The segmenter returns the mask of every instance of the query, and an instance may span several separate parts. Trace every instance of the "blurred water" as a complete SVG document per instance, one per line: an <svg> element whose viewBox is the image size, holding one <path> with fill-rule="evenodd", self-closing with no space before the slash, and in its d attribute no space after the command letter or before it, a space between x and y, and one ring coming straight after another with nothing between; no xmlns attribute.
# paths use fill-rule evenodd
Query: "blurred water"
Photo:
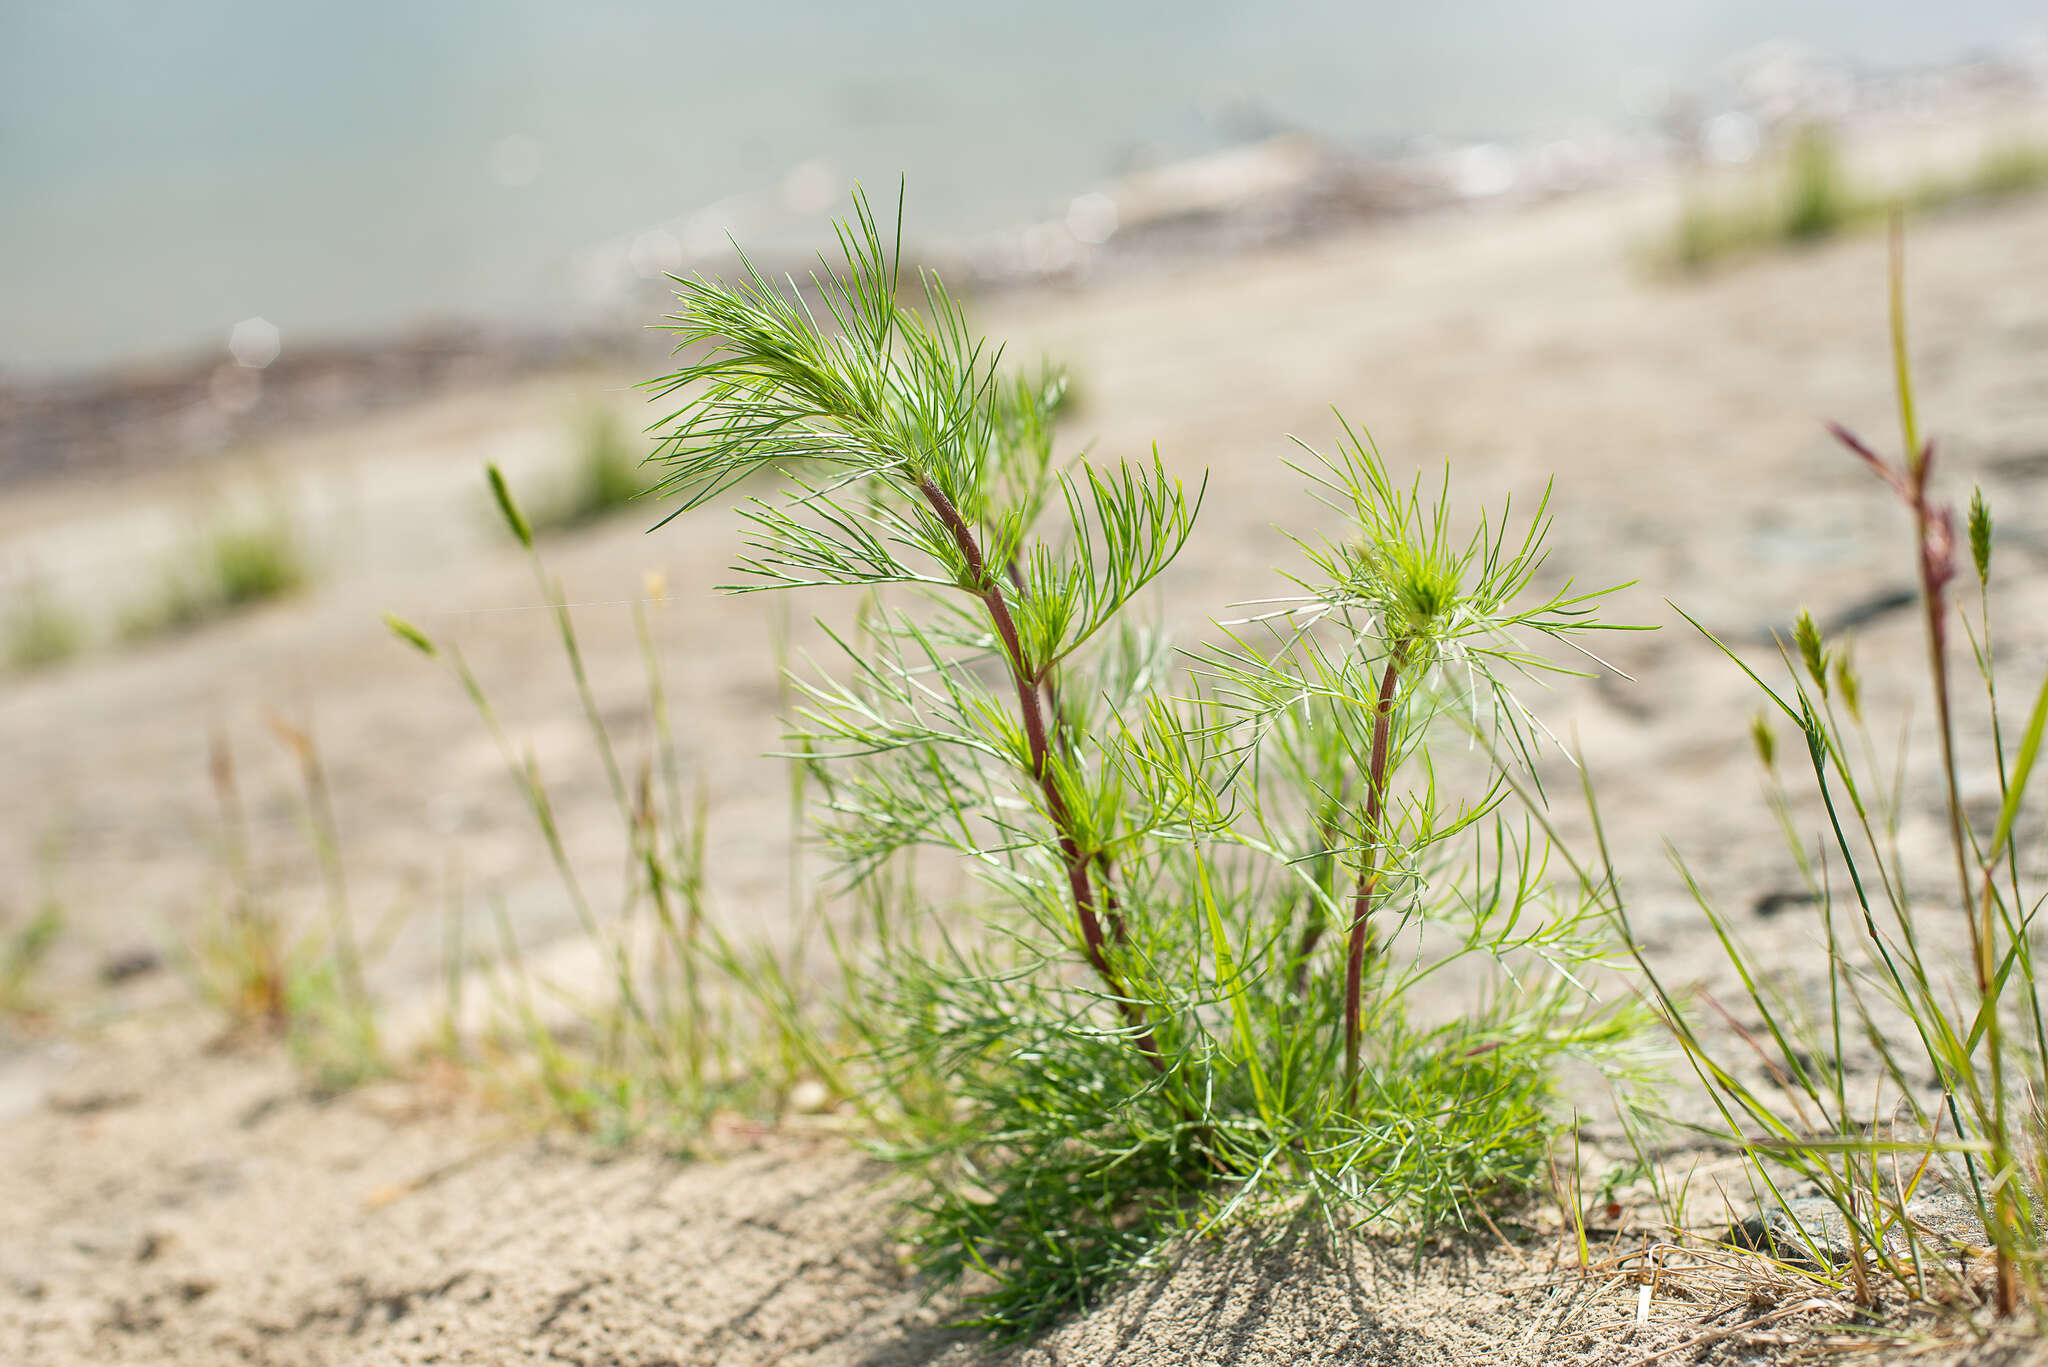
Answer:
<svg viewBox="0 0 2048 1367"><path fill-rule="evenodd" d="M1342 137L1523 137L1649 122L1675 94L1713 81L1735 54L1780 37L1862 64L1889 66L1939 61L2022 37L2044 21L2039 0L1448 0L1428 6L1321 0L1225 5L1193 0L1039 0L1033 5L803 0L625 5L574 0L360 0L348 5L227 0L11 0L0 8L0 369L33 375L224 343L235 321L261 314L292 339L369 332L446 317L545 320L574 299L569 257L586 244L732 196L790 187L799 202L859 177L879 188L909 175L913 225L928 233L966 232L1044 216L1081 188L1132 165L1202 150L1279 121Z"/></svg>

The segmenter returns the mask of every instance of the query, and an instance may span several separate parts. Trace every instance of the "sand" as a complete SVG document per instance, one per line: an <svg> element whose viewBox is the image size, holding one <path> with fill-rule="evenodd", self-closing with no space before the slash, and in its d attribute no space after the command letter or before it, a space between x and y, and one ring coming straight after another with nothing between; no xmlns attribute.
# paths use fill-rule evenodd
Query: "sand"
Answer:
<svg viewBox="0 0 2048 1367"><path fill-rule="evenodd" d="M315 1099L277 1058L206 1049L199 1030L123 1030L70 1058L33 1119L0 1136L10 1223L0 1254L0 1342L17 1362L348 1364L563 1362L581 1364L802 1364L886 1367L938 1364L1394 1363L1537 1362L1560 1351L1672 1340L1673 1334L1589 1334L1587 1287L1551 1276L1541 1254L1477 1240L1413 1251L1362 1246L1333 1263L1303 1233L1196 1245L1173 1272L1154 1275L1028 1345L985 1352L978 1338L943 1327L944 1302L928 1304L897 1263L886 1172L839 1140L767 1136L737 1155L690 1165L649 1153L613 1155L527 1132L427 1082L385 1084Z"/></svg>
<svg viewBox="0 0 2048 1367"><path fill-rule="evenodd" d="M272 713L311 727L329 764L358 917L403 913L376 980L398 1016L435 1001L443 911L457 897L502 896L540 970L575 959L573 921L495 753L447 677L388 638L377 613L393 609L461 645L553 783L571 849L598 883L615 876L608 797L524 563L487 518L477 468L491 458L527 480L562 462L579 408L630 377L584 374L465 394L274 445L209 470L140 478L117 496L80 482L24 487L0 511L0 550L109 619L204 509L284 498L316 547L322 574L307 595L177 641L111 649L0 687L0 884L10 918L46 890L67 908L68 932L42 982L50 1018L0 1027L0 1361L30 1363L957 1363L983 1360L900 1268L886 1176L844 1139L807 1131L725 1137L721 1156L695 1163L532 1132L449 1077L425 1075L321 1099L274 1049L226 1047L168 969L102 986L104 962L191 931L222 886L206 760L215 732L240 756L264 884L297 915L318 908L316 868L295 833L289 758L266 731ZM1673 839L1765 960L1795 976L1811 963L1812 920L1774 896L1797 885L1762 802L1744 727L1756 700L1742 677L1665 604L1667 598L1752 654L1805 603L1824 621L1862 616L1856 655L1879 711L1912 682L1919 625L1887 602L1908 583L1901 516L1819 427L1834 417L1892 445L1881 240L1860 238L1679 283L1645 274L1635 248L1671 207L1658 193L1631 192L1507 214L1440 217L1086 294L1008 299L979 320L1020 358L1045 352L1073 364L1085 402L1074 428L1104 457L1160 451L1175 471L1211 478L1196 546L1161 586L1165 620L1188 631L1273 588L1289 531L1324 529L1282 465L1289 433L1327 444L1333 403L1370 427L1397 470L1451 460L1459 489L1528 507L1554 473L1554 570L1593 584L1635 579L1614 614L1663 628L1618 641L1613 659L1636 679L1560 687L1541 710L1585 748L1642 928L1674 974L1718 982L1710 938L1658 844ZM1326 1265L1299 1249L1214 1245L994 1363L1630 1362L1689 1341L1678 1328L1639 1329L1552 1266L1554 1239L1481 1240L1425 1255L1369 1247ZM713 794L710 874L717 913L738 929L776 930L788 904L787 799L774 747L773 621L760 604L712 594L737 543L731 520L711 513L654 534L635 514L552 544L601 700L633 743L639 669L626 601L658 570L673 598L656 613L689 776ZM2038 679L2048 653L2048 200L1917 225L1910 301L1925 424L1939 439L1946 496L1981 482L1997 513L2001 648L2013 681ZM1910 791L1906 847L1939 852L1938 793ZM1990 772L1973 760L1965 803L1983 805Z"/></svg>

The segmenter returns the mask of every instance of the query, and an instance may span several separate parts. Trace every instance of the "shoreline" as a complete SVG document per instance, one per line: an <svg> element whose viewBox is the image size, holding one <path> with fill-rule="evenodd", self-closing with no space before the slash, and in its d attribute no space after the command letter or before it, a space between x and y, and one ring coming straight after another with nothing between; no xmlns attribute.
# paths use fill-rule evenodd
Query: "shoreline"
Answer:
<svg viewBox="0 0 2048 1367"><path fill-rule="evenodd" d="M939 272L968 303L1089 291L1114 282L1174 273L1430 216L1513 213L1599 190L1671 191L1758 175L1798 129L1822 122L1890 188L1959 159L1957 139L1981 151L2014 125L2048 142L2048 47L1901 72L1855 74L1794 51L1758 51L1732 89L1715 100L1675 105L1654 133L1627 135L1606 129L1530 145L1413 141L1376 151L1292 130L1127 175L1076 195L1057 217L956 241L912 244L905 253L918 267ZM667 274L729 274L740 266L713 220L776 226L774 201L727 199L697 213L601 242L570 262L589 307L558 326L443 320L365 336L296 341L263 366L240 365L225 348L48 377L0 377L0 488L204 461L305 426L347 422L441 395L582 369L631 364L659 368L669 346L648 324L665 310ZM759 262L767 276L804 275L815 262L789 251Z"/></svg>

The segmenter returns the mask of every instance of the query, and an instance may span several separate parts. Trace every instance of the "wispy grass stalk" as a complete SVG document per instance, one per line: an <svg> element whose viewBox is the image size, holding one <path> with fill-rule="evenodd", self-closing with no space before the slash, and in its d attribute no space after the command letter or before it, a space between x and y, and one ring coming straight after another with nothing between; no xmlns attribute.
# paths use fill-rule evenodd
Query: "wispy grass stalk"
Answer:
<svg viewBox="0 0 2048 1367"><path fill-rule="evenodd" d="M1827 641L1805 614L1784 653L1789 684L1777 688L1742 666L1800 737L1824 824L1810 844L1783 797L1772 798L1821 917L1827 973L1822 999L1770 990L1730 923L1686 872L1762 1029L1743 1036L1767 1078L1756 1084L1652 967L1628 932L1650 987L1719 1110L1725 1134L1742 1145L1762 1201L1781 1206L1790 1184L1807 1181L1837 1208L1848 1230L1849 1265L1840 1267L1814 1231L1802 1233L1803 1256L1818 1278L1846 1279L1859 1303L1871 1304L1880 1280L1912 1297L1975 1296L1971 1249L1988 1250L1989 1302L2004 1317L2039 1299L2044 1244L2042 1166L2048 1135L2036 1101L2048 1055L2030 928L2041 902L2028 894L2012 844L2048 718L2048 678L2010 755L1991 647L1991 515L1980 494L1972 501L1966 542L1977 581L1978 624L1972 627L1955 594L1964 544L1952 509L1933 495L1936 449L1920 432L1907 345L1903 241L1895 221L1890 279L1892 348L1903 457L1894 463L1839 425L1833 434L1898 500L1910 525L1954 900L1926 907L1897 840L1905 755L1887 783L1868 739L1859 679L1844 650ZM1973 827L1961 800L1962 757L1950 668L1950 640L1957 621L1967 628L1984 688L1999 791L1999 815L1989 832ZM1930 1226L1926 1190L1958 1191L1977 1232ZM1875 1062L1874 1095L1860 1100L1848 1088L1849 1047L1862 1046ZM1776 748L1767 723L1756 726L1759 754L1776 794ZM1952 974L1940 946L1962 943L1968 962ZM1924 1098L1921 1079L1932 1074L1938 1094Z"/></svg>
<svg viewBox="0 0 2048 1367"><path fill-rule="evenodd" d="M379 1026L379 1006L366 981L364 964L386 937L376 936L367 952L359 940L351 916L338 826L323 762L309 732L274 719L272 727L300 767L305 833L321 871L327 910L325 930L297 928L257 873L251 831L232 748L224 735L216 734L210 744L209 769L219 815L218 855L226 887L211 916L182 944L180 956L201 996L221 1011L231 1032L254 1032L284 1040L320 1087L339 1091L389 1068ZM404 910L401 905L388 921L393 929Z"/></svg>
<svg viewBox="0 0 2048 1367"><path fill-rule="evenodd" d="M598 702L572 612L540 553L536 529L500 471L490 466L485 482L505 525L529 554L536 589L550 607L557 650L566 664L616 818L624 884L616 907L600 906L571 855L548 782L533 757L519 748L460 649L395 616L385 622L406 645L447 667L500 751L580 931L602 956L608 977L603 995L570 994L531 971L501 903L494 903L499 957L506 970L496 998L515 1048L486 1050L514 1067L524 1055L547 1110L606 1140L621 1142L653 1132L686 1149L702 1143L721 1112L773 1117L803 1079L822 1083L829 1105L848 1094L830 1008L809 991L801 967L803 934L788 961L770 946L729 936L708 913L707 855L708 799L687 793L654 617L667 591L655 578L633 612L653 746L642 759L628 763ZM543 996L559 1000L569 1019L544 1007Z"/></svg>

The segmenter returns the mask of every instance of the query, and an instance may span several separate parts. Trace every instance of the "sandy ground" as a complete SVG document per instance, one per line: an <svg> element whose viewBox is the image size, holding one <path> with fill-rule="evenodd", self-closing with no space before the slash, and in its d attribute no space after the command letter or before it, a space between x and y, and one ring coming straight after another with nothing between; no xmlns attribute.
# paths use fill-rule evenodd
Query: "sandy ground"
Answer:
<svg viewBox="0 0 2048 1367"><path fill-rule="evenodd" d="M190 932L223 886L206 756L217 732L239 755L262 879L299 915L317 907L315 868L295 825L289 757L266 730L272 714L311 728L330 769L357 917L400 917L377 980L398 1007L433 1001L444 915L459 902L501 897L540 966L573 956L573 920L491 743L448 678L389 638L377 616L390 609L459 644L553 784L571 849L598 885L615 876L615 816L526 565L488 518L478 467L497 459L529 487L565 462L577 413L631 377L576 376L459 398L266 449L199 475L17 491L0 510L0 557L113 619L200 518L281 500L316 549L322 574L307 595L177 641L93 652L55 671L0 683L0 916L58 897L69 929L44 983L64 1026L0 1037L0 1359L30 1363L924 1363L975 1359L899 1272L880 1175L840 1142L783 1134L694 1166L531 1137L433 1078L315 1099L277 1057L213 1049L169 972L99 987L105 958ZM1659 196L1635 193L1498 216L1435 219L1122 288L1010 301L979 320L1019 358L1048 353L1073 365L1085 401L1073 431L1103 457L1161 455L1210 487L1195 546L1163 583L1162 616L1189 632L1274 589L1289 531L1323 531L1326 520L1282 465L1289 435L1329 443L1332 403L1371 428L1396 470L1449 462L1466 497L1527 507L1555 474L1553 571L1588 584L1634 580L1613 615L1664 628L1617 641L1614 661L1636 678L1562 687L1541 710L1586 750L1642 927L1681 977L1711 970L1707 930L1666 865L1659 837L1670 836L1763 954L1796 971L1812 926L1750 909L1795 880L1762 803L1744 729L1754 695L1664 599L1753 652L1804 603L1824 621L1858 613L1909 584L1902 517L1819 427L1834 417L1893 447L1881 240L1858 239L1681 283L1647 276L1634 248L1670 211ZM1629 1360L1678 1341L1595 1333L1531 1253L1492 1245L1413 1263L1368 1250L1337 1270L1289 1250L1200 1249L1183 1269L998 1360L1022 1364ZM673 597L654 611L690 777L713 795L710 873L717 912L736 928L774 930L788 904L787 790L774 762L776 620L760 601L713 594L737 542L731 519L707 513L647 536L631 514L548 547L582 629L599 700L639 754L640 669L627 606L655 570ZM1912 237L1911 311L1925 425L1938 436L1948 497L1981 482L1999 518L2000 647L2012 681L2038 679L2048 652L2048 200L1918 225ZM1918 623L1894 609L1862 625L1857 653L1876 707L1912 683ZM1935 792L1914 790L1904 839L1935 849ZM1992 777L1982 757L1966 773L1965 801L1981 811Z"/></svg>
<svg viewBox="0 0 2048 1367"><path fill-rule="evenodd" d="M601 1158L529 1136L418 1085L385 1085L317 1103L275 1062L207 1054L161 1033L101 1047L51 1091L37 1124L12 1127L0 1144L9 1176L9 1211L31 1234L5 1243L0 1331L23 1362L333 1363L834 1364L887 1367L986 1361L971 1337L947 1330L897 1268L881 1172L839 1143L778 1136L736 1159L687 1165L651 1156ZM995 1360L1030 1367L1076 1362L1452 1362L1488 1349L1500 1317L1572 1299L1531 1267L1458 1249L1419 1268L1393 1254L1365 1252L1340 1272L1286 1244L1203 1249L1181 1274L1140 1284L1107 1308ZM157 1104L151 1077L177 1075L179 1106ZM82 1205L75 1182L84 1171L102 1175Z"/></svg>

